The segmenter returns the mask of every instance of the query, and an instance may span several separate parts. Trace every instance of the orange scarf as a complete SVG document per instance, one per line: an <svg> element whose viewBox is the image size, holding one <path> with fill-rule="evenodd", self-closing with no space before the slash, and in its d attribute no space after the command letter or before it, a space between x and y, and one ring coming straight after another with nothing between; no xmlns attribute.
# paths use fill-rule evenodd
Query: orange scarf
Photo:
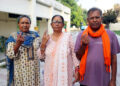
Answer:
<svg viewBox="0 0 120 86"><path fill-rule="evenodd" d="M92 37L100 37L101 36L102 37L103 47L104 61L105 66L106 64L106 71L109 72L110 72L111 57L111 53L110 50L111 52L110 45L110 40L108 35L105 29L104 28L104 27L101 23L101 26L99 30L95 32L92 31L89 25L86 30L82 33L82 35L87 34L88 36L88 34ZM80 77L80 81L84 79L84 77L86 66L87 57L88 49L88 45L85 50L85 54L82 56L80 64L80 71L79 69Z"/></svg>

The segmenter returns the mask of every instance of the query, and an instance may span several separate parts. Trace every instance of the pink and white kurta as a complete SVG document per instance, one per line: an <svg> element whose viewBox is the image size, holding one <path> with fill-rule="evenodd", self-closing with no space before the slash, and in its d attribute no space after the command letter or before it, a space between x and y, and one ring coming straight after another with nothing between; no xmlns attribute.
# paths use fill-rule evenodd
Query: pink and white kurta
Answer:
<svg viewBox="0 0 120 86"><path fill-rule="evenodd" d="M44 79L44 86L72 86L73 72L73 62L75 67L79 65L79 63L75 55L74 50L74 45L72 40L72 36L68 33L63 33L59 38L57 42L54 41L50 38L48 42L46 48L45 53L46 54L42 55L41 56L40 49L38 50L38 54L40 58L40 59L44 59L45 58Z"/></svg>

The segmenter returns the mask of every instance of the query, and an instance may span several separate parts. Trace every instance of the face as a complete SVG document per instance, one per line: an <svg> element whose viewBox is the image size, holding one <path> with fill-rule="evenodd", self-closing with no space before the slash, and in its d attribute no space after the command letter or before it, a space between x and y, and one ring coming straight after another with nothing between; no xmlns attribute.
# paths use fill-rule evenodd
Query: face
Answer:
<svg viewBox="0 0 120 86"><path fill-rule="evenodd" d="M55 17L54 18L51 24L52 27L54 32L62 32L62 27L63 29L64 23L62 21L61 17L57 16Z"/></svg>
<svg viewBox="0 0 120 86"><path fill-rule="evenodd" d="M100 16L100 12L96 10L97 11L91 11L88 16L87 20L89 25L93 31L97 31L100 27L102 21L102 17Z"/></svg>
<svg viewBox="0 0 120 86"><path fill-rule="evenodd" d="M20 31L24 32L28 32L30 27L30 22L28 18L24 17L22 18L21 18L18 25L20 30Z"/></svg>

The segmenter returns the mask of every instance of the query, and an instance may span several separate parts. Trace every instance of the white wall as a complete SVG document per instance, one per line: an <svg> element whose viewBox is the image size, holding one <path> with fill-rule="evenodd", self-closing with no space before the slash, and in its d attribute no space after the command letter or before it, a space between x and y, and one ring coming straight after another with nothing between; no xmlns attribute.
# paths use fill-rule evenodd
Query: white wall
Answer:
<svg viewBox="0 0 120 86"><path fill-rule="evenodd" d="M29 15L30 13L30 1L28 0L0 0L0 11L12 13L20 14L24 14Z"/></svg>
<svg viewBox="0 0 120 86"><path fill-rule="evenodd" d="M8 14L6 13L1 13L0 11L0 35L3 36L7 37L13 32L17 31L17 20L12 18L8 18Z"/></svg>
<svg viewBox="0 0 120 86"><path fill-rule="evenodd" d="M116 31L120 31L120 23L111 23L110 26L110 30Z"/></svg>
<svg viewBox="0 0 120 86"><path fill-rule="evenodd" d="M41 22L40 20L40 27L39 29L40 37L44 36L43 35L45 30L48 29L48 24L46 20L42 20Z"/></svg>
<svg viewBox="0 0 120 86"><path fill-rule="evenodd" d="M49 16L50 11L50 7L42 5L41 5L37 3L36 6L36 16L39 17L46 18L50 18L50 14Z"/></svg>
<svg viewBox="0 0 120 86"><path fill-rule="evenodd" d="M36 17L39 17L46 20L47 19L49 20L47 21L40 21L40 34L42 35L45 29L48 29L49 33L53 32L52 31L52 29L50 25L52 16L56 14L59 14L63 16L65 20L66 22L67 20L67 28L69 28L70 24L70 10L69 8L64 6L58 2L55 1L57 0L0 0L0 18L3 18L0 21L0 35L7 36L9 36L10 33L13 32L17 31L17 24L16 19L14 19L8 18L8 13L10 13L22 15L29 15L31 18L32 22L31 26L31 30L35 30L33 28L35 27L37 22L36 21ZM6 14L3 14L4 13Z"/></svg>
<svg viewBox="0 0 120 86"><path fill-rule="evenodd" d="M17 26L15 26L16 24L17 23L13 21L3 22L0 21L0 35L2 36L9 37L9 36L12 32L16 32L17 30Z"/></svg>

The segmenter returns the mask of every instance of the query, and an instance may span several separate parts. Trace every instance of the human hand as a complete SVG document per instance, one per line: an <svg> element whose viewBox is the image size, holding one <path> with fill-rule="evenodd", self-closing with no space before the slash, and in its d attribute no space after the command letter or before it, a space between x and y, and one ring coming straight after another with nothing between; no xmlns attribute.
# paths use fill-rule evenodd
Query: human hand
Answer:
<svg viewBox="0 0 120 86"><path fill-rule="evenodd" d="M22 33L21 33L17 35L16 44L18 46L20 46L24 41L24 36L23 38Z"/></svg>
<svg viewBox="0 0 120 86"><path fill-rule="evenodd" d="M74 84L80 80L80 76L79 71L75 71L74 78L75 76L75 80L73 81L73 85Z"/></svg>
<svg viewBox="0 0 120 86"><path fill-rule="evenodd" d="M109 86L116 86L116 81L112 80L110 80Z"/></svg>
<svg viewBox="0 0 120 86"><path fill-rule="evenodd" d="M82 46L83 45L85 46L89 44L89 39L87 34L83 35L81 37Z"/></svg>
<svg viewBox="0 0 120 86"><path fill-rule="evenodd" d="M24 41L24 36L23 38L22 33L21 33L17 35L16 44L14 47L14 49L15 55L17 53L19 48Z"/></svg>
<svg viewBox="0 0 120 86"><path fill-rule="evenodd" d="M46 30L43 35L42 39L42 43L40 44L45 45L46 45L46 44L50 38L49 34L47 34L47 30Z"/></svg>

